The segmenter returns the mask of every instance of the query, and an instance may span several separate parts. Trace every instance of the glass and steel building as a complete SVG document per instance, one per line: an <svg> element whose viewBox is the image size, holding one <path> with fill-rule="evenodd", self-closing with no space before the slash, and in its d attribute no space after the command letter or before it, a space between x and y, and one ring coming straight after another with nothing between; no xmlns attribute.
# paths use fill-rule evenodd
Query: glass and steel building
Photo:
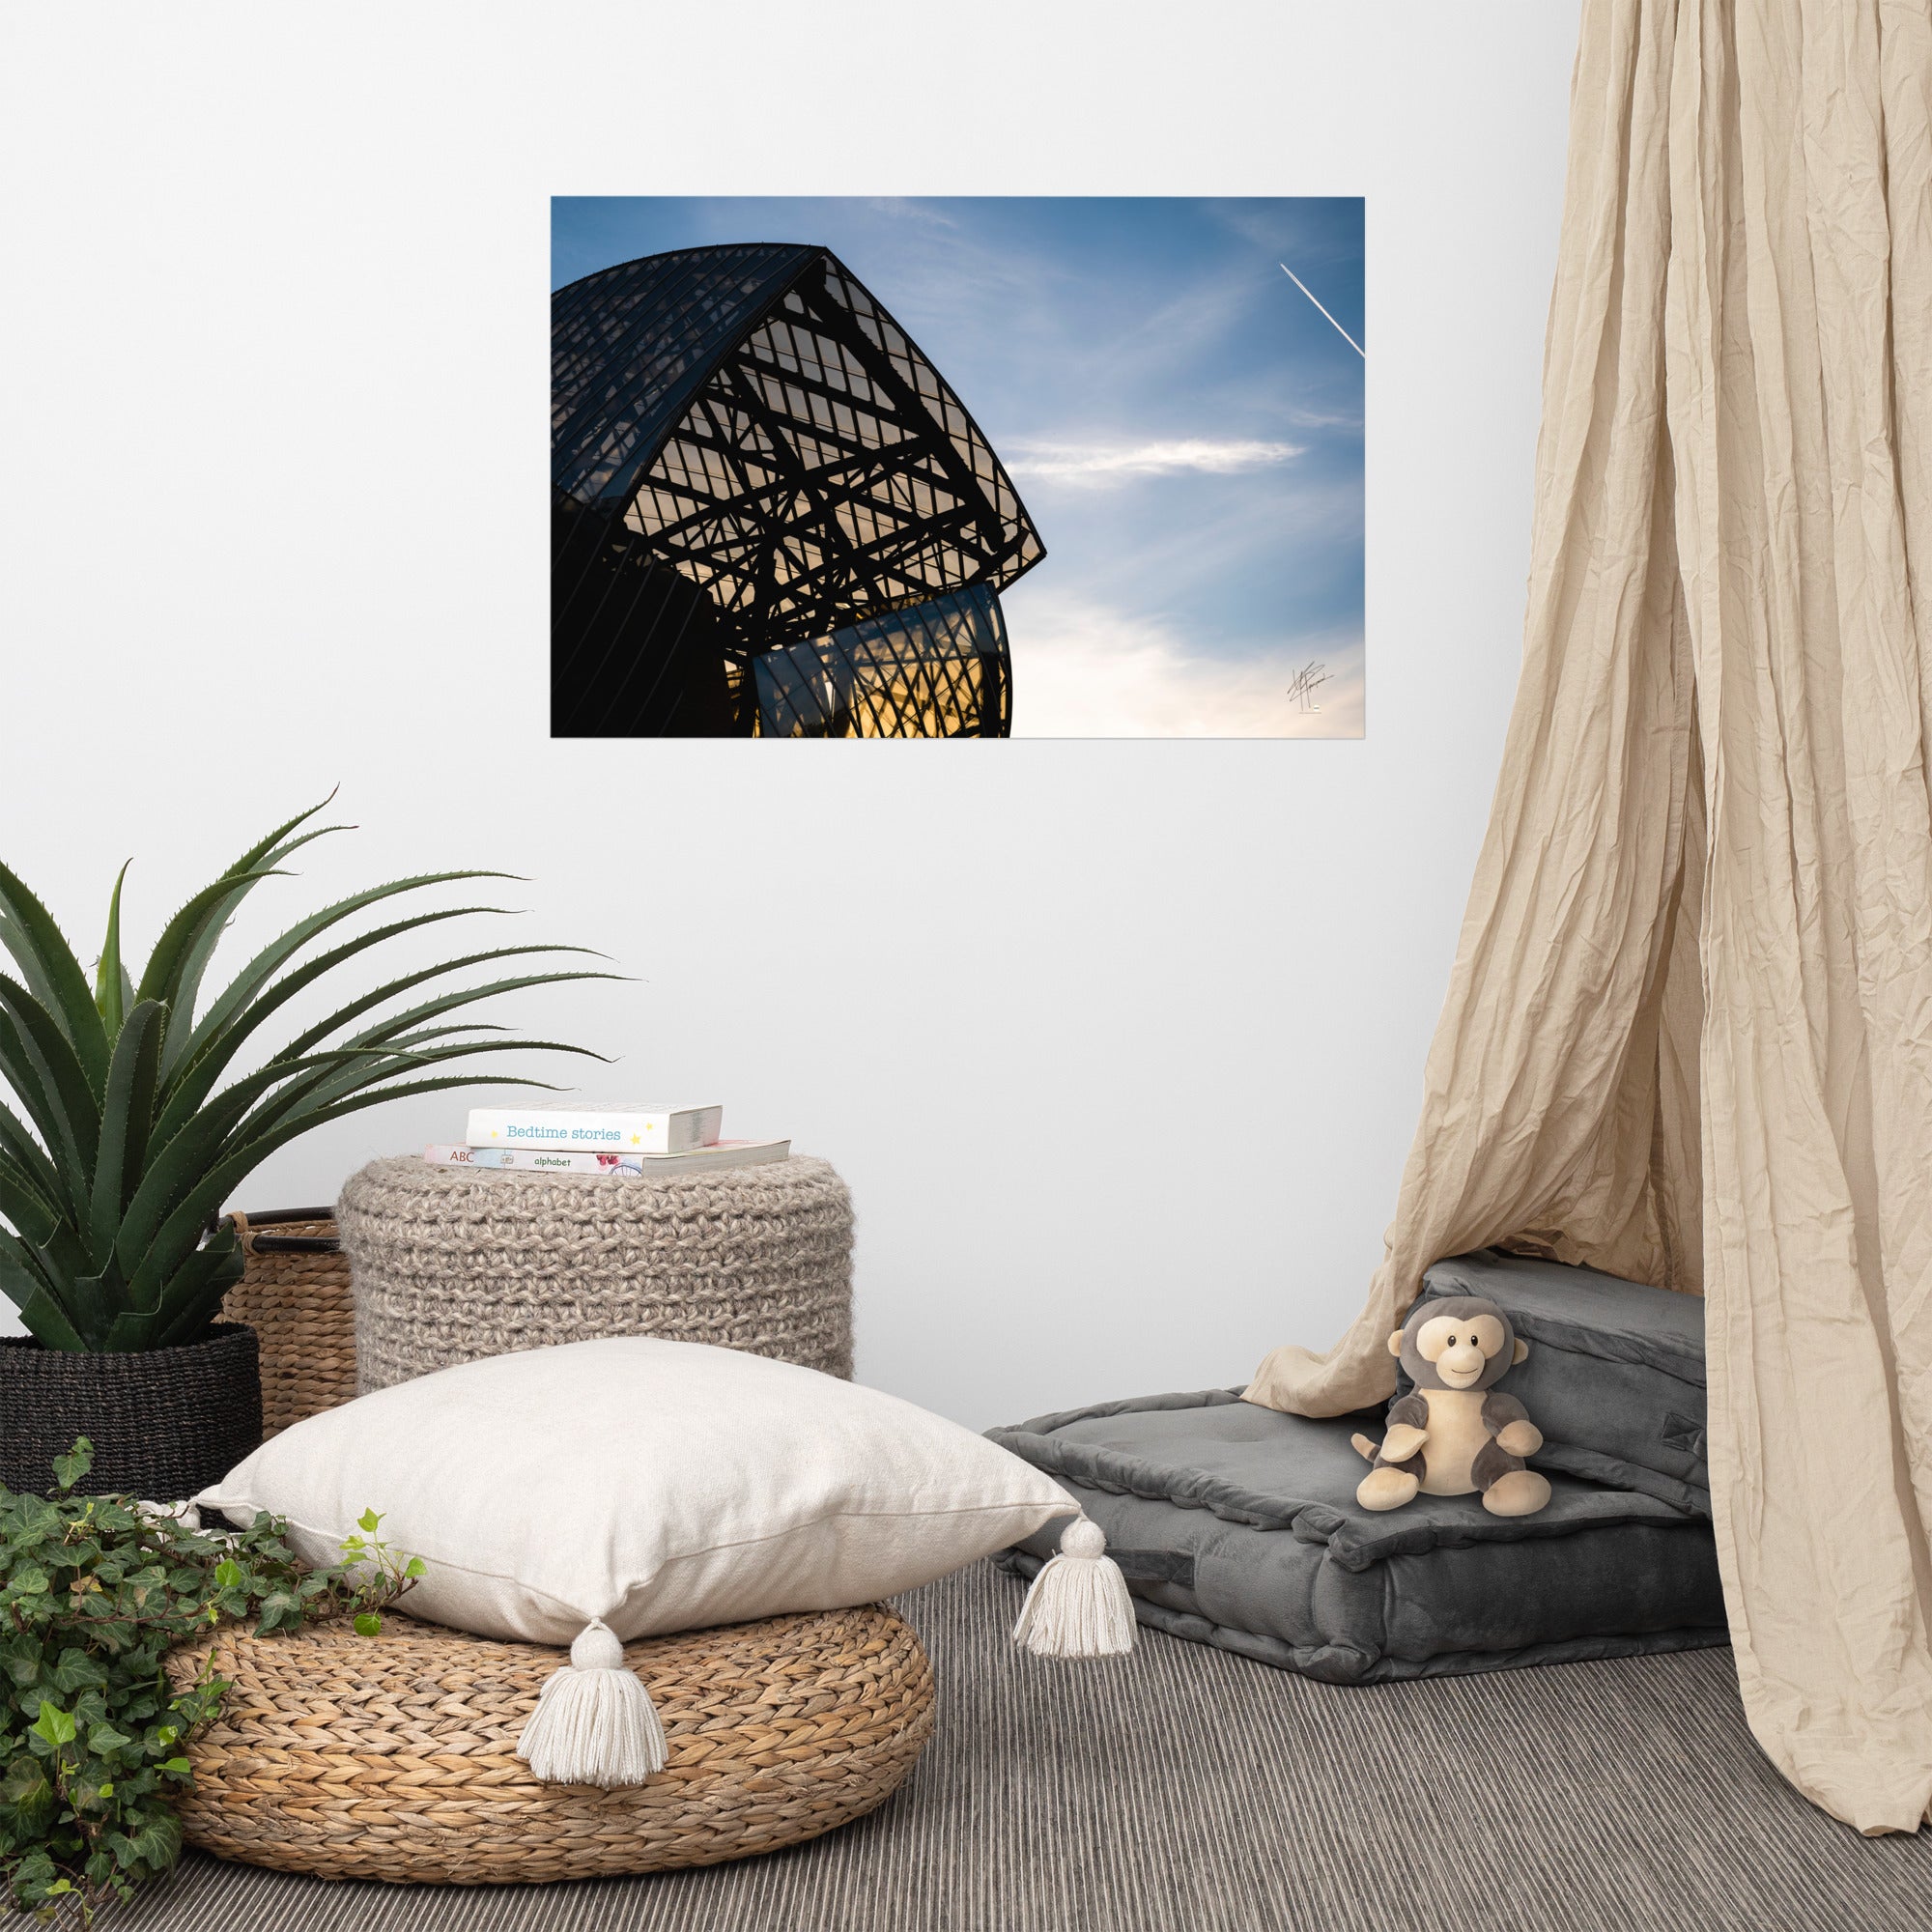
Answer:
<svg viewBox="0 0 1932 1932"><path fill-rule="evenodd" d="M931 362L834 254L807 245L749 244L672 251L600 270L554 295L553 427L553 735L1008 736L1012 673L998 593L1039 560L1045 551L998 456Z"/></svg>

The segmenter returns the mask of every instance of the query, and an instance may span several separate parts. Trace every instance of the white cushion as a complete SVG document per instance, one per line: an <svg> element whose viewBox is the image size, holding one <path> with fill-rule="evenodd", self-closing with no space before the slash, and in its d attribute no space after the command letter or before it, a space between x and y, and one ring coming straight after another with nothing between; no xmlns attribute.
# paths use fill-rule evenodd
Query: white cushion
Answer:
<svg viewBox="0 0 1932 1932"><path fill-rule="evenodd" d="M310 1563L329 1563L367 1508L384 1513L382 1534L395 1550L423 1557L428 1572L399 1608L481 1636L566 1644L594 1617L623 1638L870 1601L922 1584L1021 1539L1078 1507L1052 1479L981 1436L895 1397L810 1370L714 1346L616 1337L473 1361L382 1390L286 1429L195 1499L245 1523L260 1510L287 1518L295 1550Z"/></svg>

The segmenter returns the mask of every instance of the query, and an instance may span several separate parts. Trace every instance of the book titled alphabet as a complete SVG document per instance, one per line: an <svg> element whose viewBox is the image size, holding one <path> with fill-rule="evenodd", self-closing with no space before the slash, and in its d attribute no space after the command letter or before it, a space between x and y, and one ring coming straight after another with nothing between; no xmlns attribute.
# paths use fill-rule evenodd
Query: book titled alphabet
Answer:
<svg viewBox="0 0 1932 1932"><path fill-rule="evenodd" d="M424 1159L431 1164L498 1170L616 1176L665 1175L750 1166L783 1160L789 1155L790 1141L722 1141L673 1153L564 1151L437 1144L425 1149Z"/></svg>

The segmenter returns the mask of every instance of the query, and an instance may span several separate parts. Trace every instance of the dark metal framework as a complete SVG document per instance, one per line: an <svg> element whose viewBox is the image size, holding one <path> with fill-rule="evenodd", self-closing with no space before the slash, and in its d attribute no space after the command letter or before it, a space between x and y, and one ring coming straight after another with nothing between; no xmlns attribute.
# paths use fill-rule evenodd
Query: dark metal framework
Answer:
<svg viewBox="0 0 1932 1932"><path fill-rule="evenodd" d="M801 643L759 654L753 662L759 736L1007 736L1010 728L1010 677L1003 614L995 592L982 582Z"/></svg>
<svg viewBox="0 0 1932 1932"><path fill-rule="evenodd" d="M606 270L560 290L554 299L553 732L557 735L1001 736L1010 729L1010 667L997 594L1045 554L1021 499L983 435L926 357L833 254L817 247L752 244L676 251Z"/></svg>

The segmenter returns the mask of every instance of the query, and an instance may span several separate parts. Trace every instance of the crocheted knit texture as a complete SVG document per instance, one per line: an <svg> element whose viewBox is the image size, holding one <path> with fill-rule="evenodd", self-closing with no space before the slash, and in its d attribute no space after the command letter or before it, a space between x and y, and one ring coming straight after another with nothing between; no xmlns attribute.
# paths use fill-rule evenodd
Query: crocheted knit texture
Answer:
<svg viewBox="0 0 1932 1932"><path fill-rule="evenodd" d="M828 1161L804 1156L753 1167L655 1178L556 1175L452 1168L398 1156L373 1162L349 1179L336 1210L354 1277L359 1387L364 1393L461 1362L536 1347L615 1335L647 1335L730 1347L850 1377L852 1209L846 1186Z"/></svg>

